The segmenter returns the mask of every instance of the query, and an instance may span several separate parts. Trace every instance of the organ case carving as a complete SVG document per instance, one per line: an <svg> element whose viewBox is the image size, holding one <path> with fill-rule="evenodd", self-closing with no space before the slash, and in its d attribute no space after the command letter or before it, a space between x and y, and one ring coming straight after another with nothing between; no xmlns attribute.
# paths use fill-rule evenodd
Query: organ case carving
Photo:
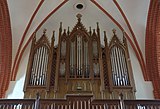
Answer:
<svg viewBox="0 0 160 109"><path fill-rule="evenodd" d="M122 93L124 94L124 98L129 99L133 99L136 97L134 96L135 90L134 81L131 68L128 51L127 44L125 37L123 38L123 42L120 41L117 36L115 30L113 30L113 36L109 44L108 43L106 35L106 32L104 32L104 39L105 45L101 45L100 36L100 30L97 22L97 28L92 31L90 27L89 32L84 26L81 21L81 16L79 13L77 16L78 20L77 24L76 24L71 32L68 27L68 30L62 31L62 23L60 23L59 34L59 38L58 45L54 47L54 42L55 38L54 33L50 44L46 36L46 29L41 37L37 42L35 37L33 38L31 50L29 60L24 88L25 98L31 98L35 97L36 93L39 92L42 98L63 98L67 95L70 94L93 95L94 98L105 99L103 98L114 99L119 98L119 94Z"/></svg>

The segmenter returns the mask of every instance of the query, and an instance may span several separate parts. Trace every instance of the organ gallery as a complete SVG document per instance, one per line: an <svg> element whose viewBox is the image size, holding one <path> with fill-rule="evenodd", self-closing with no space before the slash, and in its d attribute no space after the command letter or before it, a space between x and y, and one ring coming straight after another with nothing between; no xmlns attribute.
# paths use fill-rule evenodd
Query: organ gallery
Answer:
<svg viewBox="0 0 160 109"><path fill-rule="evenodd" d="M122 37L117 34L114 28L112 37L110 41L108 39L105 30L101 39L100 37L100 28L98 22L96 30L90 27L87 31L81 20L82 16L81 14L77 14L77 22L74 27L71 27L63 30L62 23L60 23L59 34L56 36L54 31L51 41L47 38L46 28L43 33L40 39L36 40L36 32L32 42L26 76L24 87L24 98L35 98L37 92L39 93L41 98L64 98L68 95L75 95L92 96L96 99L119 99L121 93L122 95L123 93L124 99L135 99L135 87L134 82L128 49L127 41L124 35L122 40L118 37ZM55 37L59 37L58 38L58 43L59 44L55 45ZM104 44L100 43L104 41Z"/></svg>

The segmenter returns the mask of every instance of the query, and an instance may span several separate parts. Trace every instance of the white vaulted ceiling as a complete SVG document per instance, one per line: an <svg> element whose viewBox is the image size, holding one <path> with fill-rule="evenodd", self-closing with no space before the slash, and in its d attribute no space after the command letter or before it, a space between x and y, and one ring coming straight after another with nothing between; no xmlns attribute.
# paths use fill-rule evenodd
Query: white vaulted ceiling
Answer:
<svg viewBox="0 0 160 109"><path fill-rule="evenodd" d="M112 36L112 30L114 27L117 31L117 36L121 39L123 35L121 31L125 31L125 36L127 39L129 47L130 58L133 70L133 74L135 79L136 90L137 88L136 96L139 98L153 98L152 89L153 89L151 83L144 81L145 65L145 36L146 28L148 13L150 2L150 0L7 0L10 16L12 35L12 68L11 72L12 76L9 88L7 92L7 96L11 94L12 97L7 98L12 98L17 97L19 93L21 98L23 94L23 86L25 73L27 69L27 63L29 56L29 51L33 34L36 30L37 36L36 34L37 40L43 33L43 29L46 28L47 30L47 36L50 41L52 35L52 31L55 30L56 45L57 43L60 23L62 21L63 29L67 29L69 25L71 31L77 21L76 15L79 13L82 15L82 22L88 31L90 26L92 29L96 29L96 23L99 22L99 24L101 35L101 41L103 45L103 31L106 31L107 33L108 40L110 40ZM75 5L79 3L84 4L84 9L80 10L75 8Z"/></svg>
<svg viewBox="0 0 160 109"><path fill-rule="evenodd" d="M144 59L145 53L144 55L145 45L145 35L147 19L148 12L150 0L7 0L9 9L11 24L13 49L12 61L14 65L16 54L21 54L21 51L28 45L27 42L35 30L37 30L37 37L40 37L45 27L47 30L47 36L50 38L52 35L52 31L55 30L56 34L56 40L58 37L58 31L60 22L64 23L63 24L63 28L67 29L69 25L71 31L77 20L76 16L78 13L82 14L82 22L88 30L91 25L92 29L96 27L96 22L99 22L99 26L101 30L101 37L103 40L103 31L107 31L107 35L110 39L112 36L112 30L114 27L117 31L117 33L121 38L122 34L122 28L128 35L132 42L137 49L136 44L132 37L134 37L130 30L124 17L125 15L127 19L135 36L141 51ZM75 9L75 4L80 3L84 4L84 9L82 10ZM117 26L116 21L121 28L121 29ZM121 14L123 10L124 16ZM30 18L35 15L32 20ZM105 13L108 12L109 16ZM38 6L41 2L41 4L38 8ZM19 47L19 52L17 51ZM24 37L24 40L21 38ZM116 7L119 6L120 8ZM112 17L113 19L109 18Z"/></svg>

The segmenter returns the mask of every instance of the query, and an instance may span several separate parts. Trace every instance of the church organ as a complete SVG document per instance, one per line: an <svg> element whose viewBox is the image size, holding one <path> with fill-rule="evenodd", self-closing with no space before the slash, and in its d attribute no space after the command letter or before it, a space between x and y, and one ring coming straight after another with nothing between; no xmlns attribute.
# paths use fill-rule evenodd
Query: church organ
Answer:
<svg viewBox="0 0 160 109"><path fill-rule="evenodd" d="M27 71L26 78L24 86L24 98L34 98L37 92L41 94L41 98L63 98L68 95L93 95L94 98L99 99L115 99L119 98L119 94L123 93L125 99L135 99L135 89L134 82L128 50L127 42L124 36L122 41L117 37L116 30L113 29L113 36L110 42L107 41L106 32L104 32L104 45L101 45L100 36L100 28L97 22L97 28L92 31L90 27L89 32L84 26L81 21L82 16L79 14L77 15L78 21L72 31L66 30L62 31L62 23L60 24L59 33L58 45L56 46L54 45L55 37L53 31L53 36L50 44L47 38L46 33L46 29L40 39L36 42L36 34L32 41L31 49Z"/></svg>

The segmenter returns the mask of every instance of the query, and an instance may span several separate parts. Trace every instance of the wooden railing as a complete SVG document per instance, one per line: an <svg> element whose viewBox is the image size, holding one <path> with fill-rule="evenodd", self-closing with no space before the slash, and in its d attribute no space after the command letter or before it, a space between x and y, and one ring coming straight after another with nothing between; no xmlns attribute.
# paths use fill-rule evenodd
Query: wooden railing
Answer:
<svg viewBox="0 0 160 109"><path fill-rule="evenodd" d="M121 107L120 100L93 100L91 104L91 109L124 109L122 108Z"/></svg>
<svg viewBox="0 0 160 109"><path fill-rule="evenodd" d="M160 100L124 100L123 104L124 102L124 108L127 109L160 109Z"/></svg>
<svg viewBox="0 0 160 109"><path fill-rule="evenodd" d="M0 99L0 109L35 109L35 101L37 100L31 99Z"/></svg>
<svg viewBox="0 0 160 109"><path fill-rule="evenodd" d="M160 109L160 100L121 100L113 100L97 99L92 99L93 97L89 95L90 96L78 95L70 95L65 97L67 98L65 99L41 99L38 97L35 99L1 99L0 102L0 109Z"/></svg>

